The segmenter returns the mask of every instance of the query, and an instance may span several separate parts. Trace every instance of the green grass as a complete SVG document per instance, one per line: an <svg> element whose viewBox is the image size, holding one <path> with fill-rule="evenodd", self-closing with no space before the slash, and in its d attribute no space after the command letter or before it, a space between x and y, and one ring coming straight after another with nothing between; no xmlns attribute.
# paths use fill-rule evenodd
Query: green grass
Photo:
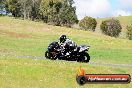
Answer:
<svg viewBox="0 0 132 88"><path fill-rule="evenodd" d="M22 55L41 56L45 55L44 54L44 52L47 48L48 44L52 42L57 40L61 34L66 34L74 41L78 44L83 44L90 45L91 47L89 51L91 58L92 61L100 61L105 63L117 63L128 64L132 64L131 60L132 54L132 41L124 39L122 39L114 38L103 35L96 33L89 32L80 30L74 30L69 28L59 27L48 25L42 23L29 21L27 19L26 21L22 20L5 17L1 17L0 20L0 32L1 30L0 39L0 45L1 53L8 51L8 55L9 54L15 55L13 54ZM16 53L11 53L14 52Z"/></svg>
<svg viewBox="0 0 132 88"><path fill-rule="evenodd" d="M0 77L1 75L0 82L1 88L48 88L80 88L80 86L76 83L75 79L78 67L81 66L87 70L85 71L89 74L120 74L118 73L127 74L132 74L132 70L131 69L121 68L116 68L100 66L95 66L83 63L79 63L62 61L41 60L27 59L14 59L14 57L9 58L7 59L4 58L0 60ZM84 88L88 88L86 87L93 88L108 88L106 87L113 88L118 88L116 87L123 88L130 88L131 85L132 87L132 83L128 84L92 84L84 85Z"/></svg>
<svg viewBox="0 0 132 88"><path fill-rule="evenodd" d="M0 67L1 71L1 79L3 80L0 80L1 87L6 88L12 88L16 87L23 88L43 88L48 87L53 88L59 88L57 87L64 88L71 87L71 88L75 87L79 87L80 86L76 84L75 79L76 71L79 65L83 65L84 69L85 67L87 71L87 73L108 73L124 73L122 74L128 73L126 72L132 73L132 71L130 71L129 72L130 69L111 68L109 67L98 67L86 64L83 64L60 61L40 60L26 59L6 59L0 61L2 66ZM113 84L101 85L99 84L98 86L93 84L91 85L85 85L84 88L91 87L99 88L100 87L112 87L116 88L119 86L122 88L126 87L126 88L131 86L131 84L119 85L121 84L115 85L117 84L111 85ZM6 86L5 84L6 82Z"/></svg>
<svg viewBox="0 0 132 88"><path fill-rule="evenodd" d="M84 44L89 45L91 46L89 52L91 58L90 62L106 63L121 64L125 64L132 65L132 41L125 39L114 38L106 36L96 32L95 33L91 32L68 28L48 25L40 22L34 22L27 20L22 20L6 17L0 17L0 87L3 88L58 88L80 88L80 86L76 83L75 79L76 73L78 67L81 66L86 69L87 73L103 73L101 74L108 73L119 74L123 73L132 74L132 70L128 68L116 68L104 66L95 66L90 64L61 61L50 61L52 60L35 59L35 55L36 57L44 57L44 52L46 51L48 44L52 42L57 40L61 34L65 34L69 36L69 38L70 38L78 44ZM120 88L130 88L131 85L132 87L132 83L130 84L109 84L105 85L101 84L97 85L92 84L90 85L85 85L84 88L101 88L99 87L106 88L111 88L111 87L115 88L119 87Z"/></svg>

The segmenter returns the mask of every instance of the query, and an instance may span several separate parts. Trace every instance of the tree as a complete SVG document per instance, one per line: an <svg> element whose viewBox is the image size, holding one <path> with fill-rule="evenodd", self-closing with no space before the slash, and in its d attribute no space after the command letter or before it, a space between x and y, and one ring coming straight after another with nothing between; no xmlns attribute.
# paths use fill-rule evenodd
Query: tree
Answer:
<svg viewBox="0 0 132 88"><path fill-rule="evenodd" d="M37 19L39 19L39 14L40 16L39 11L40 4L42 0L31 0L31 11L30 16L32 20Z"/></svg>
<svg viewBox="0 0 132 88"><path fill-rule="evenodd" d="M113 19L110 19L103 21L101 25L100 24L100 28L104 34L105 34L112 37L118 37L120 32L121 32L121 30L122 28L120 23L119 20Z"/></svg>
<svg viewBox="0 0 132 88"><path fill-rule="evenodd" d="M46 22L47 24L48 20L48 4L45 0L41 0L43 1L40 3L40 7L39 10L40 8L39 12L41 16L41 19L45 21L43 22ZM46 18L47 18L47 19L46 20Z"/></svg>
<svg viewBox="0 0 132 88"><path fill-rule="evenodd" d="M18 2L20 3L21 7L21 12L22 12L21 16L25 19L32 19L32 20L40 18L38 17L39 13L39 8L41 1L42 0L19 0Z"/></svg>
<svg viewBox="0 0 132 88"><path fill-rule="evenodd" d="M126 27L127 30L126 35L127 33L127 38L130 40L132 40L132 24Z"/></svg>
<svg viewBox="0 0 132 88"><path fill-rule="evenodd" d="M25 19L29 19L33 20L40 19L44 20L44 22L59 26L64 25L69 26L69 27L76 22L77 22L76 9L73 5L73 0L5 0L5 7L7 12L11 12L14 17L21 17Z"/></svg>
<svg viewBox="0 0 132 88"><path fill-rule="evenodd" d="M70 27L70 26L76 22L77 22L77 17L75 12L76 10L76 8L72 6L74 2L72 1L74 0L51 0L45 1L47 0L42 0L42 1L40 5L40 13L44 19L46 23L47 22L52 23L52 24L60 26L61 25L65 25Z"/></svg>
<svg viewBox="0 0 132 88"><path fill-rule="evenodd" d="M31 10L32 5L31 7L32 0L19 0L18 3L20 3L21 7L20 10L22 13L21 12L21 17L25 19L29 19L30 18L30 14L32 9Z"/></svg>
<svg viewBox="0 0 132 88"><path fill-rule="evenodd" d="M75 4L74 3L74 1L72 0L65 0L62 6L62 8L60 14L61 21L61 25L65 25L69 27L71 27L72 24L77 23L78 23L78 21L76 13L76 7L71 5Z"/></svg>
<svg viewBox="0 0 132 88"><path fill-rule="evenodd" d="M4 7L4 5L3 0L0 0L0 16L2 14Z"/></svg>
<svg viewBox="0 0 132 88"><path fill-rule="evenodd" d="M11 12L14 17L21 17L25 19L32 19L32 20L40 18L39 17L39 8L41 1L42 0L5 0L5 7L7 12Z"/></svg>
<svg viewBox="0 0 132 88"><path fill-rule="evenodd" d="M4 4L5 6L5 8L7 12L11 12L14 17L20 17L21 13L20 8L21 10L21 6L19 2L17 1L19 0L5 0Z"/></svg>
<svg viewBox="0 0 132 88"><path fill-rule="evenodd" d="M88 16L84 17L79 23L79 26L83 29L88 30L95 31L95 30L97 23L95 18L89 17Z"/></svg>

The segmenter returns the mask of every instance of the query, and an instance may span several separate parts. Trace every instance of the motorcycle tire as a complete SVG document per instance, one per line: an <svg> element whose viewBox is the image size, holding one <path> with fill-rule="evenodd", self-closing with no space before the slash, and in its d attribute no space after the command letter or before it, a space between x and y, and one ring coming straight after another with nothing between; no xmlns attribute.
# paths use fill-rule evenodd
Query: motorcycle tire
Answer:
<svg viewBox="0 0 132 88"><path fill-rule="evenodd" d="M90 58L89 54L86 52L85 52L84 56L84 60L83 61L87 63L89 62Z"/></svg>
<svg viewBox="0 0 132 88"><path fill-rule="evenodd" d="M46 59L56 60L58 58L56 57L52 57L52 55L48 52L50 51L46 51L45 54Z"/></svg>
<svg viewBox="0 0 132 88"><path fill-rule="evenodd" d="M45 55L46 59L50 59L49 52L47 51L46 50Z"/></svg>

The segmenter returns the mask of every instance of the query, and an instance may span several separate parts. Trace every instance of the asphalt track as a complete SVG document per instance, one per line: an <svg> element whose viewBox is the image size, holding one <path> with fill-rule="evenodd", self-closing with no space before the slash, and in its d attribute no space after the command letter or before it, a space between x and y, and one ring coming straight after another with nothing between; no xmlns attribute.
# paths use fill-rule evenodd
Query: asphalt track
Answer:
<svg viewBox="0 0 132 88"><path fill-rule="evenodd" d="M124 64L114 64L110 63L106 64L108 63L102 63L89 61L91 62L87 63L92 65L99 66L107 66L115 68L132 68L132 65ZM31 56L17 56L17 58L22 58L20 59L24 58L28 58L27 59L29 58L30 59L44 59L45 61L45 57ZM72 60L71 62L73 62ZM75 62L75 61L74 60L74 62Z"/></svg>

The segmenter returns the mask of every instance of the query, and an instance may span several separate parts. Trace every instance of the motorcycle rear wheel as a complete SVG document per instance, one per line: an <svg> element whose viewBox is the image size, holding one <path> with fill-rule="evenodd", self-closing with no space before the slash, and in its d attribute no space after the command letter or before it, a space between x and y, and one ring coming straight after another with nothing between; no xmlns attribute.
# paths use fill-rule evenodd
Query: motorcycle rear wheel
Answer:
<svg viewBox="0 0 132 88"><path fill-rule="evenodd" d="M45 55L46 59L50 59L49 52L47 51L46 50Z"/></svg>
<svg viewBox="0 0 132 88"><path fill-rule="evenodd" d="M57 59L56 55L54 58L53 55L48 51L46 51L45 54L46 59L56 60Z"/></svg>

